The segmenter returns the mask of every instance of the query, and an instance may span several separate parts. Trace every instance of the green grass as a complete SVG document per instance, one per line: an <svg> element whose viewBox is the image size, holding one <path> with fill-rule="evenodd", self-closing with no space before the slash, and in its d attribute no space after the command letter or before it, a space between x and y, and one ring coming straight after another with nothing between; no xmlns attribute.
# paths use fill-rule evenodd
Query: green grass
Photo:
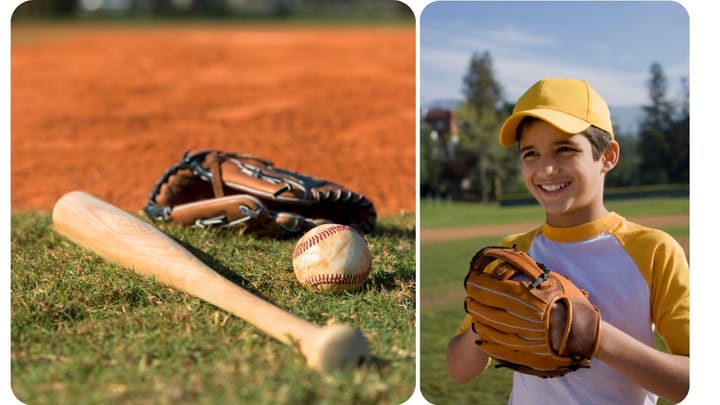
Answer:
<svg viewBox="0 0 720 405"><path fill-rule="evenodd" d="M503 404L507 403L512 381L511 371L490 367L484 374L467 384L461 385L454 382L447 373L445 354L448 341L453 335L465 316L462 302L464 294L463 281L468 269L469 260L476 251L485 246L495 244L505 235L448 242L421 243L419 251L420 287L421 294L420 307L420 389L427 400L435 404L462 403ZM424 201L421 205L421 225L428 226L476 225L518 222L531 222L538 219L535 206L510 207L486 206L479 204L458 203L439 205ZM608 208L616 210L625 216L634 216L668 214L688 214L689 200L682 198L617 201L607 203ZM674 226L663 229L676 238L688 238L689 226ZM658 338L659 347L665 347ZM660 399L659 404L669 404ZM538 220L542 221L542 212Z"/></svg>
<svg viewBox="0 0 720 405"><path fill-rule="evenodd" d="M35 404L106 404L129 403L147 404L308 403L400 403L409 398L415 386L415 244L414 216L382 217L377 232L367 237L374 261L371 276L359 292L339 294L311 294L296 282L290 258L295 240L278 241L209 230L172 227L160 227L225 277L280 307L320 326L339 321L359 327L370 343L373 359L365 368L322 374L308 368L299 352L272 339L246 322L201 300L109 263L53 232L48 213L13 213L11 220L11 380L13 392L23 402Z"/></svg>
<svg viewBox="0 0 720 405"><path fill-rule="evenodd" d="M420 200L420 229L477 225L499 224L513 222L539 222L545 217L541 207L537 204L512 207L501 207L497 204L486 204L475 202L457 202Z"/></svg>
<svg viewBox="0 0 720 405"><path fill-rule="evenodd" d="M454 333L465 314L460 300L460 307L453 305L438 306L431 311L421 310L421 317L420 380L420 387L425 399L434 404L482 404L493 405L506 404L510 393L512 378L512 372L507 369L496 369L492 366L480 376L465 385L456 384L447 373L445 351L449 339Z"/></svg>
<svg viewBox="0 0 720 405"><path fill-rule="evenodd" d="M421 229L430 228L527 222L543 222L544 214L541 207L537 204L506 207L502 207L497 204L487 204L468 202L456 202L421 200L420 205L420 219ZM689 198L656 198L649 199L613 200L606 202L606 207L626 217L673 214L687 214L689 210Z"/></svg>
<svg viewBox="0 0 720 405"><path fill-rule="evenodd" d="M460 385L454 382L447 373L445 351L448 341L453 335L465 316L462 302L464 294L463 280L467 272L469 261L473 254L482 247L496 243L496 238L483 238L451 242L423 243L420 249L421 276L420 281L421 300L420 337L420 388L425 398L433 404L460 403L499 404L506 403L511 389L512 373L507 369L499 369L491 368L468 384Z"/></svg>

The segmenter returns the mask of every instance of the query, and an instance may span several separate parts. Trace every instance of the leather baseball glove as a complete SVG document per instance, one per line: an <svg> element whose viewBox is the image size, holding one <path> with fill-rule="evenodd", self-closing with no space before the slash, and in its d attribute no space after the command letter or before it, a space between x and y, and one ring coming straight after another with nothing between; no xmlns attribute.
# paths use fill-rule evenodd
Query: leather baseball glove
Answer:
<svg viewBox="0 0 720 405"><path fill-rule="evenodd" d="M466 294L465 309L473 320L472 328L479 337L477 344L498 363L496 367L509 367L516 371L541 377L558 377L581 368L589 367L592 358L598 352L601 314L599 310L589 302L587 292L576 287L570 280L538 263L527 254L515 248L499 247L486 247L477 252L471 261L469 272L464 282ZM551 312L558 310L556 304L564 306L566 315L564 320L551 322Z"/></svg>
<svg viewBox="0 0 720 405"><path fill-rule="evenodd" d="M288 237L304 233L314 226L326 223L338 223L352 226L365 234L374 229L376 214L373 203L365 197L333 182L274 167L273 162L251 155L213 150L191 150L185 152L180 162L168 169L154 186L144 210L147 215L157 221L204 227L234 228L261 236Z"/></svg>

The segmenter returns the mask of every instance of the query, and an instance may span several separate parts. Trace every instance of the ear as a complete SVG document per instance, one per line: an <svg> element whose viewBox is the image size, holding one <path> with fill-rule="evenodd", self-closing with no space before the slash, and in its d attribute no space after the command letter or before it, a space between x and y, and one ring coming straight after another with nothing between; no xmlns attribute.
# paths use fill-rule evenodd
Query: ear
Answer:
<svg viewBox="0 0 720 405"><path fill-rule="evenodd" d="M620 150L619 144L614 140L610 142L609 146L606 150L601 158L603 162L603 166L602 170L603 174L606 174L616 166L619 160Z"/></svg>

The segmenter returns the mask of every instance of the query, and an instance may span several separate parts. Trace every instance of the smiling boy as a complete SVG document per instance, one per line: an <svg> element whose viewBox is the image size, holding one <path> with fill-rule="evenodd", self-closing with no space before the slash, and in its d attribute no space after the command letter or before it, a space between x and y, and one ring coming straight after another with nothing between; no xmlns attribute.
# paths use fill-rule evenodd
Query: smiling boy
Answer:
<svg viewBox="0 0 720 405"><path fill-rule="evenodd" d="M518 100L512 114L504 123L500 131L500 143L504 146L518 144L523 177L526 187L545 211L546 219L543 225L524 234L507 236L499 244L503 246L515 245L551 269L567 276L580 288L588 291L590 300L602 313L599 350L589 369L581 369L559 378L546 379L515 372L509 404L655 404L658 395L676 403L685 397L689 388L689 267L683 250L671 236L659 230L640 226L607 209L603 202L605 176L617 165L621 149L614 138L609 110L604 100L586 81L562 78L546 78L535 83ZM478 338L470 327L471 319L469 314L447 346L447 369L456 382L465 383L484 372L491 360L475 342ZM654 329L661 335L669 350L669 354L655 348ZM563 315L554 322L564 322Z"/></svg>

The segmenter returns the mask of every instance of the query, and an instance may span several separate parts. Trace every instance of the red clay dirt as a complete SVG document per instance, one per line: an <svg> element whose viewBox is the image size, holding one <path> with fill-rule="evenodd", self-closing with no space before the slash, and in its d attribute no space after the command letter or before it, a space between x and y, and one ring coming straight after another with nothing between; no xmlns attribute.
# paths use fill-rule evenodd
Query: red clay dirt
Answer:
<svg viewBox="0 0 720 405"><path fill-rule="evenodd" d="M415 26L309 27L246 26L226 24L219 26L142 25L137 27L105 26L12 25L11 72L11 210L49 210L63 193L82 189L129 211L141 210L155 182L169 166L178 162L185 149L210 148L253 154L273 161L275 166L334 181L370 197L380 215L415 211Z"/></svg>

